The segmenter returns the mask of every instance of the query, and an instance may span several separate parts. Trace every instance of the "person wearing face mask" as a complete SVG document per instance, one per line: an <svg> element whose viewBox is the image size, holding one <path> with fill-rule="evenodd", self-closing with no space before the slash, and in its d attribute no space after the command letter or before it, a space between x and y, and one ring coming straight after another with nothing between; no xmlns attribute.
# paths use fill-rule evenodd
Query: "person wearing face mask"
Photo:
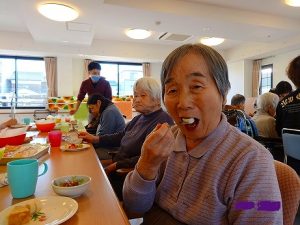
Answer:
<svg viewBox="0 0 300 225"><path fill-rule="evenodd" d="M88 66L88 68L89 78L85 80L81 83L80 89L77 98L77 103L75 109L70 111L71 115L75 114L79 108L80 105L86 94L89 96L93 94L99 94L103 95L106 99L112 100L112 92L111 87L108 81L104 80L106 79L100 75L101 69L101 67L99 63L92 61Z"/></svg>

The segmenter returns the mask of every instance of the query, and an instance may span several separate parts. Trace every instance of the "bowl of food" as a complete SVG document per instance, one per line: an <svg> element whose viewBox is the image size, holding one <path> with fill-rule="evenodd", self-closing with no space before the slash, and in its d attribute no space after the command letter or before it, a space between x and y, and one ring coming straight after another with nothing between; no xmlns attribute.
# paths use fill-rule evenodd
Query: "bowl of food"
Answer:
<svg viewBox="0 0 300 225"><path fill-rule="evenodd" d="M48 132L54 129L55 125L55 124L54 120L50 119L52 120L46 120L42 119L44 120L39 120L35 121L36 128L40 131L43 132Z"/></svg>
<svg viewBox="0 0 300 225"><path fill-rule="evenodd" d="M0 147L3 147L7 145L19 145L23 144L26 136L26 133L23 133L15 136L5 137L0 137Z"/></svg>
<svg viewBox="0 0 300 225"><path fill-rule="evenodd" d="M72 175L68 176L65 176L57 178L53 180L52 181L52 187L55 193L59 195L71 197L77 197L81 195L87 190L89 186L91 181L91 177L84 175Z"/></svg>

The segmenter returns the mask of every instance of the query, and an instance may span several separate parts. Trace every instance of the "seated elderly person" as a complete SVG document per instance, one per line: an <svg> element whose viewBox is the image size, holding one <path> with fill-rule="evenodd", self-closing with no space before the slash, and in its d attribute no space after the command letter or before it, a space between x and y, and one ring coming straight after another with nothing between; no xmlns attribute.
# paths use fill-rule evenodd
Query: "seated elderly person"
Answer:
<svg viewBox="0 0 300 225"><path fill-rule="evenodd" d="M253 118L254 121L258 130L259 135L263 137L272 138L277 138L278 136L276 129L276 120L274 117L276 113L276 108L278 104L279 100L279 96L276 94L270 92L262 94L258 97L257 102L257 111Z"/></svg>
<svg viewBox="0 0 300 225"><path fill-rule="evenodd" d="M234 109L238 109L244 111L245 107L245 100L246 100L244 96L240 94L238 94L234 95L231 99L231 107L232 105Z"/></svg>
<svg viewBox="0 0 300 225"><path fill-rule="evenodd" d="M163 99L167 110L177 125L171 128L166 124L158 125L154 131L147 137L142 147L141 155L134 170L127 175L123 190L123 203L127 212L144 213L143 225L174 224L282 224L281 196L275 171L273 158L270 152L252 138L242 133L228 123L222 111L230 85L228 77L227 65L219 53L207 46L199 44L188 44L175 49L165 60L162 66L161 78Z"/></svg>
<svg viewBox="0 0 300 225"><path fill-rule="evenodd" d="M86 129L89 133L99 135L111 134L124 130L125 126L125 122L123 117L118 108L110 100L99 94L95 94L90 96L89 97L87 103L88 108L90 113L93 117L91 121L86 127Z"/></svg>
<svg viewBox="0 0 300 225"><path fill-rule="evenodd" d="M140 115L136 116L128 123L123 131L114 134L94 136L89 134L84 134L80 136L85 140L92 143L97 144L97 146L112 147L119 147L117 154L110 160L104 162L103 164L108 165L105 170L108 175L114 189L120 199L122 199L122 188L124 179L117 175L115 171L120 168L130 168L134 167L140 155L142 145L146 137L150 134L157 124L167 123L171 125L173 121L169 115L161 109L161 89L158 83L155 79L148 77L143 77L136 81L133 87L134 95L133 102L133 106Z"/></svg>

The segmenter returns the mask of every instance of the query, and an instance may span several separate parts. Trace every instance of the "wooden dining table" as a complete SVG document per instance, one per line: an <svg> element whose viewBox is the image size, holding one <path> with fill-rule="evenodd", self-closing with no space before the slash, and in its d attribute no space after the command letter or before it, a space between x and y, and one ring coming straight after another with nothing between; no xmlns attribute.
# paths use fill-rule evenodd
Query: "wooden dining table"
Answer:
<svg viewBox="0 0 300 225"><path fill-rule="evenodd" d="M64 152L59 148L51 148L50 146L48 153L39 158L40 164L44 162L48 165L48 170L46 174L39 177L34 195L24 199L14 199L11 195L8 185L0 188L0 211L14 204L32 198L39 197L58 196L52 189L51 182L54 178L67 175L86 175L91 176L92 180L88 189L84 194L73 199L77 201L79 207L76 214L61 224L68 225L66 224L79 225L87 224L96 225L117 225L130 224L128 219L121 206L116 196L104 171L92 145L90 147L84 150L75 152ZM40 133L36 132L34 136L33 142L45 143L46 141L47 133ZM6 166L0 166L0 173L6 172ZM41 164L39 170L41 171L43 167Z"/></svg>

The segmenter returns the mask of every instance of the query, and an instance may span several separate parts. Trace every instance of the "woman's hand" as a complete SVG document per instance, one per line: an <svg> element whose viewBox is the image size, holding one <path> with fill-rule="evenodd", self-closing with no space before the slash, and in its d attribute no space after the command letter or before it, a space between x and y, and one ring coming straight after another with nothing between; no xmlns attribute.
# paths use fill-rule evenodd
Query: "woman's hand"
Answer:
<svg viewBox="0 0 300 225"><path fill-rule="evenodd" d="M170 154L173 150L175 141L174 136L167 123L157 125L155 129L148 135L143 144L141 152L141 156L137 164L137 171L144 179L149 180L153 180L157 175L161 164L166 161Z"/></svg>
<svg viewBox="0 0 300 225"><path fill-rule="evenodd" d="M116 170L116 164L118 163L114 162L116 163L113 163L109 165L106 167L105 166L105 171L108 177L113 171L114 173Z"/></svg>
<svg viewBox="0 0 300 225"><path fill-rule="evenodd" d="M9 127L13 125L16 125L18 123L16 119L15 119L10 118L6 120L0 124L0 129L5 129L3 128Z"/></svg>
<svg viewBox="0 0 300 225"><path fill-rule="evenodd" d="M90 134L87 132L79 132L78 135L78 137L83 139L83 140L88 142L91 143L98 143L99 141L99 137L97 136L93 136L95 135Z"/></svg>

